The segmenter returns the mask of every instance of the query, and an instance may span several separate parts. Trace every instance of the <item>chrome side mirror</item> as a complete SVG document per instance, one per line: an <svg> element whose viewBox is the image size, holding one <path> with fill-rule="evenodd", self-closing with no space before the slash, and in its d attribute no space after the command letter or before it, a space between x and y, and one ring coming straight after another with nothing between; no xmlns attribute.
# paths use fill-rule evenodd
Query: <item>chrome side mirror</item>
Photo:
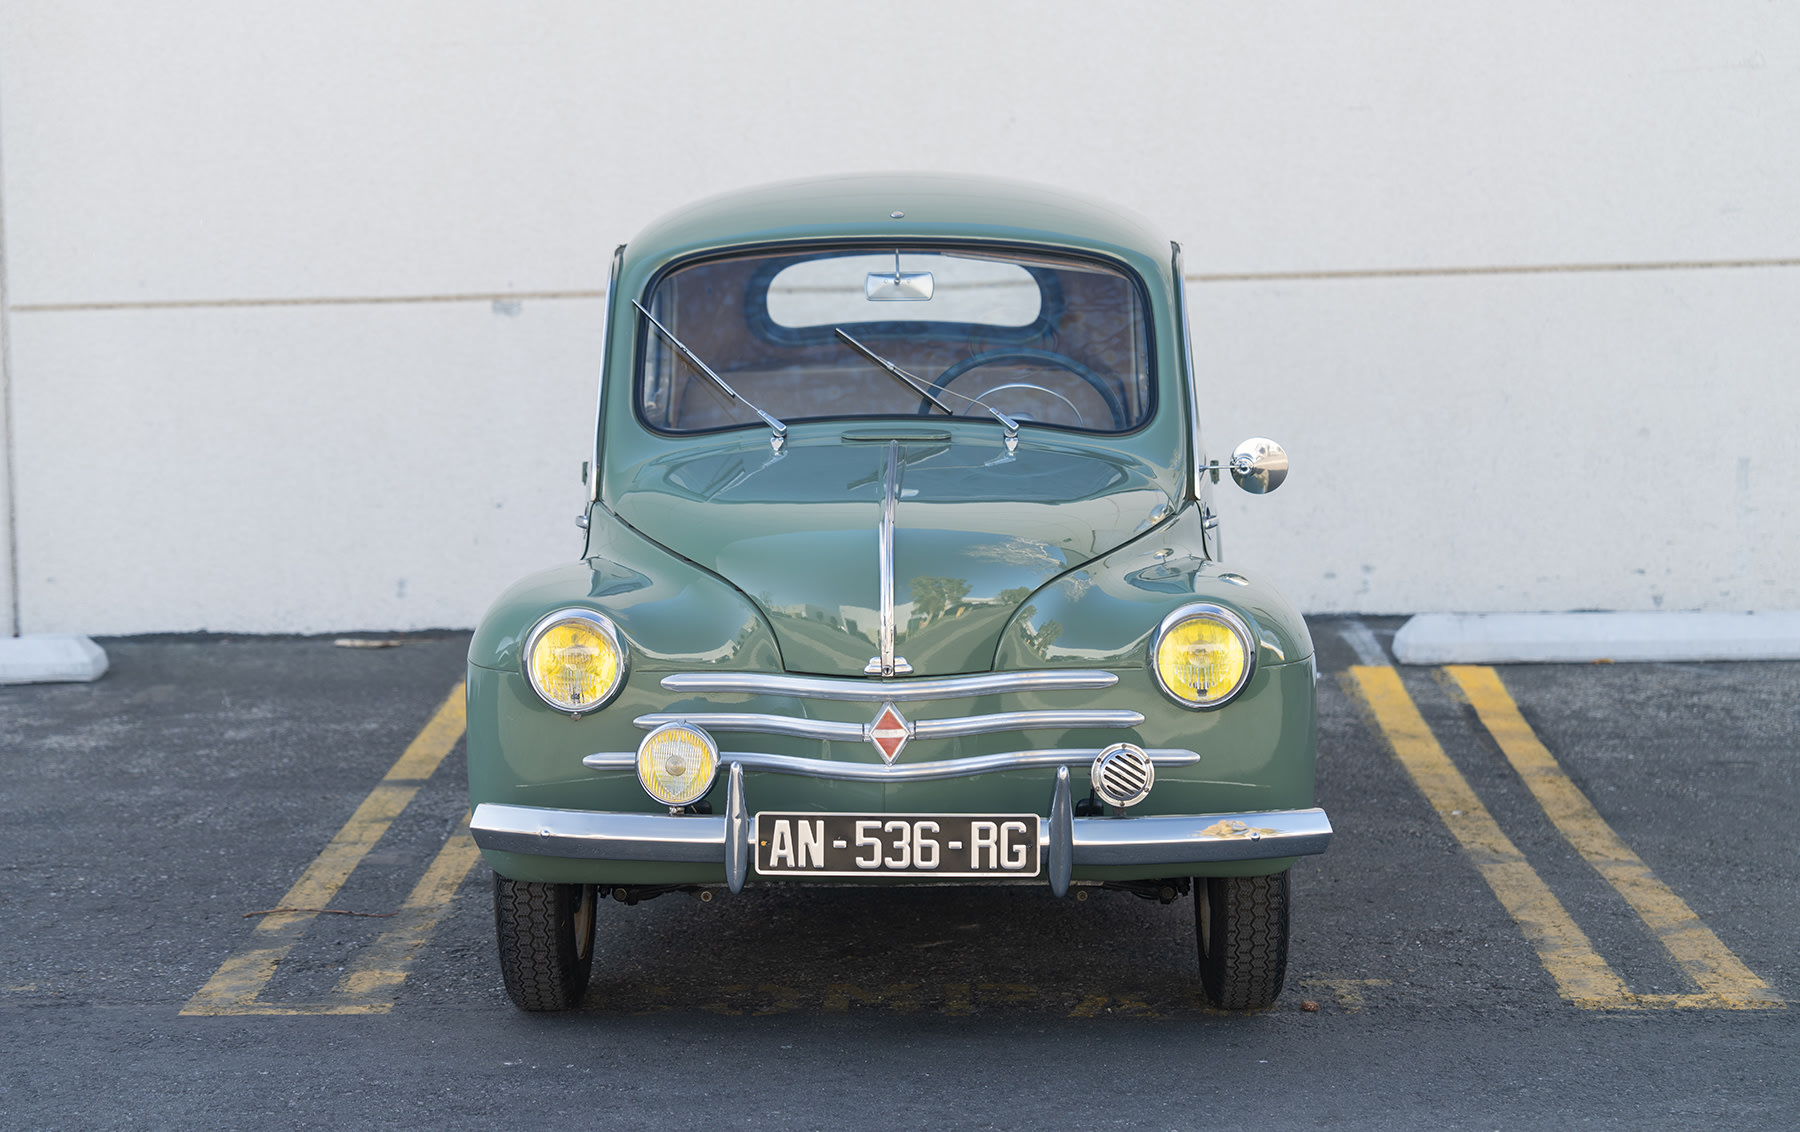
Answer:
<svg viewBox="0 0 1800 1132"><path fill-rule="evenodd" d="M1264 494L1274 491L1284 480L1289 469L1288 456L1280 444L1267 438L1253 437L1239 444L1232 454L1230 469L1233 478L1242 489L1253 494Z"/></svg>

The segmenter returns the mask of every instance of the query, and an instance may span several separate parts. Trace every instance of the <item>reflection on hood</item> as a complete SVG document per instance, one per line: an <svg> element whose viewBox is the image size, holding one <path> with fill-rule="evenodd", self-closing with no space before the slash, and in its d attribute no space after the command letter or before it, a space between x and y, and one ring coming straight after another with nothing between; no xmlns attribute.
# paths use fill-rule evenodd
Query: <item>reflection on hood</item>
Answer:
<svg viewBox="0 0 1800 1132"><path fill-rule="evenodd" d="M934 441L903 444L904 469L895 509L894 574L896 649L920 676L989 670L1000 633L1020 605L1044 583L1117 547L1167 517L1174 504L1147 466L1115 452L1021 446L1014 459L993 463L995 447ZM608 501L619 516L649 538L727 579L759 605L776 632L788 671L858 676L878 649L880 576L877 551L889 445L826 438L790 446L774 456L760 437L683 453L647 465Z"/></svg>

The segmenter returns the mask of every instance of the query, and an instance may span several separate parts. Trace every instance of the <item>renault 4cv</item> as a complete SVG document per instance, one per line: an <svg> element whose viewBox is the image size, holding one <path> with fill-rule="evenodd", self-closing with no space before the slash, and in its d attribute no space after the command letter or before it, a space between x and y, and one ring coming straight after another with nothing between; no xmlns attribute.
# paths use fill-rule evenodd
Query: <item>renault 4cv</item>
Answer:
<svg viewBox="0 0 1800 1132"><path fill-rule="evenodd" d="M1282 989L1289 940L1289 865L1328 846L1332 827L1314 801L1316 668L1308 629L1292 606L1253 571L1222 566L1213 491L1224 471L1253 494L1274 490L1288 471L1282 447L1260 437L1209 460L1185 307L1180 248L1121 210L1032 185L964 177L863 175L789 182L721 196L671 212L615 252L581 558L519 581L487 612L470 644L467 736L473 836L493 870L498 949L508 995L523 1010L566 1010L582 1000L595 956L595 902L776 884L1036 884L1058 896L1101 885L1168 902L1194 894L1200 979L1211 1002L1234 1009L1267 1007Z"/></svg>

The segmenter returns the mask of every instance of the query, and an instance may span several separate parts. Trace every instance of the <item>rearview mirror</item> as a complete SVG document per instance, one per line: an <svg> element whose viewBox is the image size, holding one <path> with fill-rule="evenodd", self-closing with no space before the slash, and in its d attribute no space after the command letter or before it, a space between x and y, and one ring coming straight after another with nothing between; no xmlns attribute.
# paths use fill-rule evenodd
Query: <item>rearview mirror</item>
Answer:
<svg viewBox="0 0 1800 1132"><path fill-rule="evenodd" d="M933 277L931 272L902 273L897 270L892 273L871 272L866 275L865 293L867 301L929 301L933 294Z"/></svg>
<svg viewBox="0 0 1800 1132"><path fill-rule="evenodd" d="M1284 480L1289 468L1288 456L1280 444L1267 438L1255 437L1242 442L1234 451L1230 463L1230 470L1234 479L1242 489L1253 494L1265 494L1276 489Z"/></svg>
<svg viewBox="0 0 1800 1132"><path fill-rule="evenodd" d="M928 301L933 297L934 281L931 272L902 272L900 252L897 248L894 252L894 269L892 273L871 272L866 275L865 286L865 296L868 301Z"/></svg>

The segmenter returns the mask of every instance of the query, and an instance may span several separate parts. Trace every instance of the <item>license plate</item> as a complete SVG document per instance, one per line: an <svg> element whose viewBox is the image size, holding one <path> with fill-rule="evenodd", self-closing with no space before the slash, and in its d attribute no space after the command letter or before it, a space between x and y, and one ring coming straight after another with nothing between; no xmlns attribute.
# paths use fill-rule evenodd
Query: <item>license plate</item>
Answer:
<svg viewBox="0 0 1800 1132"><path fill-rule="evenodd" d="M932 814L928 815L788 813L768 812L756 814L755 871L764 876L852 877L897 875L963 878L1036 877L1040 871L1039 815Z"/></svg>

